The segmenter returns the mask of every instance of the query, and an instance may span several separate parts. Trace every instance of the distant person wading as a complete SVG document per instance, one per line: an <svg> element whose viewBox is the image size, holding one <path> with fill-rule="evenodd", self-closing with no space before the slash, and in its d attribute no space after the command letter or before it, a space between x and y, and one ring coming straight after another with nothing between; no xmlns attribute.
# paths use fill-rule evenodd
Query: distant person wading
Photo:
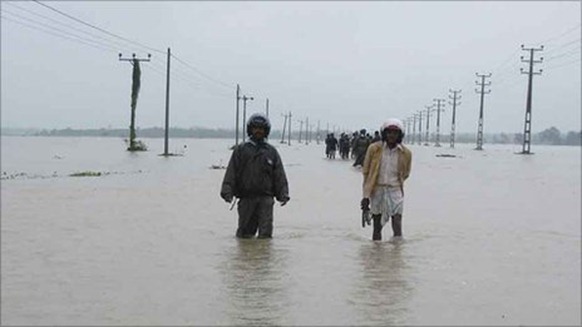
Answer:
<svg viewBox="0 0 582 327"><path fill-rule="evenodd" d="M238 228L235 236L241 238L253 238L258 230L258 238L271 238L273 231L273 215L274 197L283 206L290 200L287 180L281 158L276 148L266 142L271 126L268 118L260 114L254 114L248 119L246 131L250 139L246 142L236 146L232 154L223 179L220 195L226 202L230 203L234 202L234 197L239 198L238 207Z"/></svg>

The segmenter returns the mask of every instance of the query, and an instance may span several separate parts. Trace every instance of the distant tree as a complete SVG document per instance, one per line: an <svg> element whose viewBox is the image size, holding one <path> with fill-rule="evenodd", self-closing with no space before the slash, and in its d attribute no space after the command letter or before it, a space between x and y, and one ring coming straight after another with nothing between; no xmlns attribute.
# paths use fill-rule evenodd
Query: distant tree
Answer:
<svg viewBox="0 0 582 327"><path fill-rule="evenodd" d="M517 144L522 144L524 141L524 137L522 133L515 133L514 136L514 143Z"/></svg>
<svg viewBox="0 0 582 327"><path fill-rule="evenodd" d="M568 145L582 145L582 131L578 132L570 131L567 135L565 140L565 144Z"/></svg>
<svg viewBox="0 0 582 327"><path fill-rule="evenodd" d="M538 138L539 136L539 141L544 144L557 145L561 144L561 139L560 132L557 128L553 126L539 133Z"/></svg>

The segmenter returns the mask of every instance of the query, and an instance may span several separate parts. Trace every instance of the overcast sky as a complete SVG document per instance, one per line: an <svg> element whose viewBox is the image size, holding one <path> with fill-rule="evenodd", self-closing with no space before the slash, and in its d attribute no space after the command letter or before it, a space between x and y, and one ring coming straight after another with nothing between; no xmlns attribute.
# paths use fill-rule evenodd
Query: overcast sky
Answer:
<svg viewBox="0 0 582 327"><path fill-rule="evenodd" d="M533 77L532 128L535 133L554 125L563 132L581 130L581 1L486 1L451 1L447 2L417 1L264 2L214 1L65 1L1 1L1 127L76 128L129 128L130 117L131 64L117 58L120 51L126 59L134 52L140 59L152 55L150 62L142 62L142 84L136 112L136 125L142 128L164 125L166 86L166 50L171 47L170 125L187 128L196 126L235 128L236 84L240 84L242 94L255 98L247 103L247 114L265 111L266 99L270 101L270 117L275 129L283 127L283 113L292 112L294 127L307 118L314 128L338 127L346 130L377 129L388 117L407 119L433 103L435 98L449 99L451 89L462 90L456 116L458 132L476 132L481 98L476 91L477 74L492 73L484 100L484 133L523 132L528 79L519 69L528 70L528 64L520 62L520 55L529 60L529 53L519 47L545 49L535 52L534 60L545 59L533 68L543 73ZM447 102L440 117L440 132L449 133L453 107ZM437 117L433 112L430 129L434 131Z"/></svg>

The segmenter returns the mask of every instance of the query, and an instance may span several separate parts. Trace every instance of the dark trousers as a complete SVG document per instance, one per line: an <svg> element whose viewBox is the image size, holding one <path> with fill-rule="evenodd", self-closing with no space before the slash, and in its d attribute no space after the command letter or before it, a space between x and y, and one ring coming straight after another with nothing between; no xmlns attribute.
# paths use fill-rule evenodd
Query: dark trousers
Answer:
<svg viewBox="0 0 582 327"><path fill-rule="evenodd" d="M240 238L253 238L258 230L258 238L271 238L273 230L273 214L274 198L271 196L259 196L257 197L241 198L238 203L237 211L239 216L236 236Z"/></svg>

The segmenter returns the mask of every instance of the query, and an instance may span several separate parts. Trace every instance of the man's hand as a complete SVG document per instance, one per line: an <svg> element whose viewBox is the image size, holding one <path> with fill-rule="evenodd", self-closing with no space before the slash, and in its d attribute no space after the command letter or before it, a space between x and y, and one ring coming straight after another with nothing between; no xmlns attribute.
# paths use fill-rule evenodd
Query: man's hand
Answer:
<svg viewBox="0 0 582 327"><path fill-rule="evenodd" d="M289 197L286 197L284 198L279 201L281 206L285 206L290 199Z"/></svg>
<svg viewBox="0 0 582 327"><path fill-rule="evenodd" d="M221 196L227 203L231 203L233 200L233 195L229 194L221 194Z"/></svg>
<svg viewBox="0 0 582 327"><path fill-rule="evenodd" d="M361 204L361 210L365 211L370 210L369 205L370 205L370 201L369 198L363 198L361 201L360 206Z"/></svg>

